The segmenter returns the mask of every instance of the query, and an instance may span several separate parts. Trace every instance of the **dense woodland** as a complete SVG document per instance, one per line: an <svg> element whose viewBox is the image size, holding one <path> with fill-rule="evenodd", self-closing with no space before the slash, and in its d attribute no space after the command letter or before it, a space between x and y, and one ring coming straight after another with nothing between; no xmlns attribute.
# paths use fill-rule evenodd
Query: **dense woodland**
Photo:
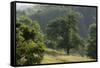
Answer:
<svg viewBox="0 0 100 68"><path fill-rule="evenodd" d="M96 8L94 7L83 7L75 6L77 7L71 6L65 6L47 5L35 5L30 7L29 7L22 9L21 8L23 7L18 8L17 10L16 29L16 64L19 65L24 65L41 64L54 63L69 62L88 61L92 61L96 60L97 56L96 51L97 44L96 46ZM78 58L80 59L77 59Z"/></svg>

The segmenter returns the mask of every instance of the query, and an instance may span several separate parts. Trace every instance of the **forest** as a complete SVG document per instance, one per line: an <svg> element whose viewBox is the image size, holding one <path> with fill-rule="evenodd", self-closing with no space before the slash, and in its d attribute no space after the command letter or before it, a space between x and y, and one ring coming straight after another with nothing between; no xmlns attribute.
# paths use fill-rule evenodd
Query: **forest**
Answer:
<svg viewBox="0 0 100 68"><path fill-rule="evenodd" d="M16 16L16 64L19 65L26 65L41 64L60 63L71 62L75 62L92 61L96 61L97 57L97 46L96 29L97 31L96 22L96 7L88 7L84 6L84 7L79 6L75 6L51 5L45 5L35 4L33 5L17 4Z"/></svg>

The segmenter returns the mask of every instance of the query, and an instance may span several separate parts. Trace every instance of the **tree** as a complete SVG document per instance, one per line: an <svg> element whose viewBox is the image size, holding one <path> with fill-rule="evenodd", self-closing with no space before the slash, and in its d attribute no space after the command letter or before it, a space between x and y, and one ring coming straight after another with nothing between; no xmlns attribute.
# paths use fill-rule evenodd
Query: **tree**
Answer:
<svg viewBox="0 0 100 68"><path fill-rule="evenodd" d="M78 30L77 25L79 22L78 15L77 14L73 12L74 13L69 13L67 16L58 18L52 21L47 27L47 34L49 39L52 39L50 40L56 42L57 47L63 48L67 53L68 55L70 53L70 49L73 48L78 47L78 44L79 46L81 42L82 42L77 30ZM54 45L55 47L55 44Z"/></svg>
<svg viewBox="0 0 100 68"><path fill-rule="evenodd" d="M97 58L97 54L96 50L97 52L96 48L97 50L96 41L96 24L94 23L90 25L89 28L90 30L88 43L88 48L87 53L88 51L87 55L92 58L96 59Z"/></svg>
<svg viewBox="0 0 100 68"><path fill-rule="evenodd" d="M17 18L16 27L16 64L19 65L30 65L40 63L43 58L45 45L43 41L43 35L40 29L40 27L38 23L39 22L33 21L32 20L28 18L23 16L24 17L22 17L18 19Z"/></svg>

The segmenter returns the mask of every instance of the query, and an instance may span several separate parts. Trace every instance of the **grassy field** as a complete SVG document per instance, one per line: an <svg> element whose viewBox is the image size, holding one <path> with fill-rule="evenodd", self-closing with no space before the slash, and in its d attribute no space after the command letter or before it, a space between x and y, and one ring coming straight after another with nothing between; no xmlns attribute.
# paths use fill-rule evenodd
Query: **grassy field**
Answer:
<svg viewBox="0 0 100 68"><path fill-rule="evenodd" d="M86 56L74 55L66 55L63 51L59 52L55 50L49 49L47 49L43 59L41 63L41 64L52 63L57 63L70 62L74 62L87 61L92 61L96 59L92 59Z"/></svg>

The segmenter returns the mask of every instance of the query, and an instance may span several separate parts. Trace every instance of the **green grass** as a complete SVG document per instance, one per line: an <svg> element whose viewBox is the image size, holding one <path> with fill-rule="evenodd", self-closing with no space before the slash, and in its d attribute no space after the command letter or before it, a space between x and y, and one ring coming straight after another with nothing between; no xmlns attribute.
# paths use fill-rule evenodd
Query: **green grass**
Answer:
<svg viewBox="0 0 100 68"><path fill-rule="evenodd" d="M92 59L86 56L83 57L79 55L66 55L63 51L59 51L61 52L51 49L46 49L46 52L42 61L41 64L50 63L55 63L68 62L74 62L87 61L92 61L96 59Z"/></svg>
<svg viewBox="0 0 100 68"><path fill-rule="evenodd" d="M45 55L41 63L43 64L46 63L55 63L68 62L74 62L87 61L92 61L96 59L91 59L85 56L86 57L76 56L69 55L68 57L68 55L58 56L46 55Z"/></svg>
<svg viewBox="0 0 100 68"><path fill-rule="evenodd" d="M62 50L58 51L53 49L47 48L45 50L45 54L54 55L54 56L59 55L64 55L66 53Z"/></svg>

